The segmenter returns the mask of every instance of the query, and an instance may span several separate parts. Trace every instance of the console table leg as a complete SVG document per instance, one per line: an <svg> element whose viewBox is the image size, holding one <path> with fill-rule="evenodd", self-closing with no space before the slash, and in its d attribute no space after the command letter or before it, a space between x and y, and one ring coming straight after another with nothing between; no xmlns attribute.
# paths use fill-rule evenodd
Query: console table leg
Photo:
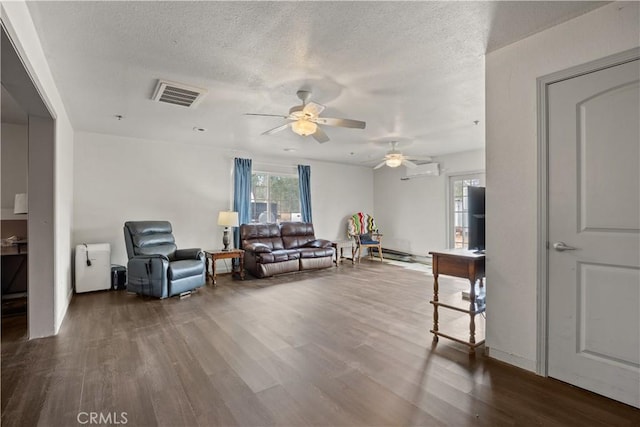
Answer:
<svg viewBox="0 0 640 427"><path fill-rule="evenodd" d="M469 343L473 345L475 345L475 328L476 330L475 323L475 315L471 314L473 315L470 315L470 336ZM471 351L473 352L474 347L471 347Z"/></svg>
<svg viewBox="0 0 640 427"><path fill-rule="evenodd" d="M212 260L212 274L213 286L217 286L216 279L216 273L215 269L216 265L215 264L215 260Z"/></svg>
<svg viewBox="0 0 640 427"><path fill-rule="evenodd" d="M433 330L434 334L433 341L436 342L438 341L438 334L437 336L438 328L438 305L434 303L433 326ZM439 284L438 283L438 275L434 273L434 290L433 301L437 303L438 301Z"/></svg>
<svg viewBox="0 0 640 427"><path fill-rule="evenodd" d="M475 328L476 330L475 323L475 313L470 313L470 327L469 325L470 335L469 342L471 346L470 349L470 354L475 354ZM470 280L470 300L471 310L474 312L476 305L475 280Z"/></svg>

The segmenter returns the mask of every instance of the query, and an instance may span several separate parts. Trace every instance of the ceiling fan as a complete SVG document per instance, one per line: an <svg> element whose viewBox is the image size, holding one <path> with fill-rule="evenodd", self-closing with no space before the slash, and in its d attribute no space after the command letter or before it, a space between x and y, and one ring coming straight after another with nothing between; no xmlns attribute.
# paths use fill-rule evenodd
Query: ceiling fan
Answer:
<svg viewBox="0 0 640 427"><path fill-rule="evenodd" d="M373 169L378 169L385 165L392 168L398 167L403 165L409 168L414 168L419 166L411 160L417 160L415 159L411 159L403 154L397 150L397 141L390 141L391 150L387 152L382 162L376 165ZM430 162L433 160L430 158L425 158L420 160L422 161Z"/></svg>
<svg viewBox="0 0 640 427"><path fill-rule="evenodd" d="M270 135L290 127L292 131L302 136L311 136L317 141L321 143L329 141L329 138L319 125L364 129L367 124L363 121L349 119L320 117L319 116L325 108L323 105L309 101L312 92L305 90L299 90L296 94L303 104L290 108L288 115L263 114L259 113L244 113L247 115L260 116L281 117L291 121L287 123L264 132L261 135Z"/></svg>

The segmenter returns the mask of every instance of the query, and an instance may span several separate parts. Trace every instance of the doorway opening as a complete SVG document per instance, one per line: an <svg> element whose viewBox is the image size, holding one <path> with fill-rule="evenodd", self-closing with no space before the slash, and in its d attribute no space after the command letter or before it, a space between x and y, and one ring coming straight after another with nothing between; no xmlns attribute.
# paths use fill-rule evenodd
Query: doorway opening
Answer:
<svg viewBox="0 0 640 427"><path fill-rule="evenodd" d="M54 261L55 257L54 234L54 189L55 122L18 53L5 25L2 21L1 40L1 58L0 81L2 88L1 109L2 167L0 171L2 176L2 208L0 218L0 232L3 240L2 265L2 341L9 339L26 339L51 335L54 330ZM10 267L5 270L5 264Z"/></svg>

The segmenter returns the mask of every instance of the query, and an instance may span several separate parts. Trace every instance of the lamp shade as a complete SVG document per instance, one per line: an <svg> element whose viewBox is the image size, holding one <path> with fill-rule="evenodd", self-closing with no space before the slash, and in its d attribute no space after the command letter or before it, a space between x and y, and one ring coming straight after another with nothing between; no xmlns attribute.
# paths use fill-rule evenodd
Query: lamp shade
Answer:
<svg viewBox="0 0 640 427"><path fill-rule="evenodd" d="M394 157L393 157L386 159L386 164L387 166L392 168L399 167L402 163L402 159Z"/></svg>
<svg viewBox="0 0 640 427"><path fill-rule="evenodd" d="M311 135L315 133L317 129L316 123L301 119L296 121L292 123L292 130L296 133L302 136L306 136Z"/></svg>
<svg viewBox="0 0 640 427"><path fill-rule="evenodd" d="M20 193L15 195L14 210L14 214L27 214L28 212L28 200L27 193Z"/></svg>
<svg viewBox="0 0 640 427"><path fill-rule="evenodd" d="M238 212L230 211L220 211L218 218L218 225L228 227L236 227L239 225Z"/></svg>

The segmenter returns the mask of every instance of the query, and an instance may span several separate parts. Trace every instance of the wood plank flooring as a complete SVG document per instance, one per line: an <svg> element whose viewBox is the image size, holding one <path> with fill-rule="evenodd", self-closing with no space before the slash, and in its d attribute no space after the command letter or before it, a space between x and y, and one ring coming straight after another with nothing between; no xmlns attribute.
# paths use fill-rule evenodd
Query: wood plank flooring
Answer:
<svg viewBox="0 0 640 427"><path fill-rule="evenodd" d="M237 281L228 276L220 276L218 288L208 286L187 299L151 300L120 291L75 295L58 337L24 341L24 318L3 319L2 349L1 418L2 426L73 426L89 419L83 413L111 414L111 426L117 421L135 426L477 426L541 425L556 426L640 426L640 411L552 379L543 378L482 356L470 360L465 346L443 339L432 348L431 275L379 262L364 260L358 265L344 264L335 268L268 279ZM454 293L466 288L464 281L441 277L441 293ZM442 309L441 322L455 320L461 315Z"/></svg>

